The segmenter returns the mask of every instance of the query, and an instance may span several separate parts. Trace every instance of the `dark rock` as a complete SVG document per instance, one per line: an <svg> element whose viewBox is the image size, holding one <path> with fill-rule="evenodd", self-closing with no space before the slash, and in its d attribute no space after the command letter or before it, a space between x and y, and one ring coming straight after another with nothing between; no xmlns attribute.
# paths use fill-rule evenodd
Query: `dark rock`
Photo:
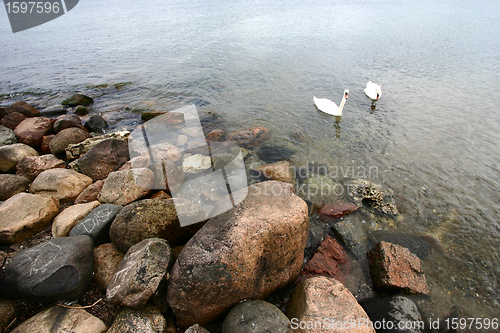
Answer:
<svg viewBox="0 0 500 333"><path fill-rule="evenodd" d="M70 106L72 107L80 105L85 106L87 106L93 103L93 99L85 95L81 94L75 94L70 98L66 99L61 102L62 105Z"/></svg>
<svg viewBox="0 0 500 333"><path fill-rule="evenodd" d="M15 112L17 112L25 115L29 117L33 117L38 116L40 112L35 108L29 104L23 101L20 101L15 103L4 109L4 113L9 114Z"/></svg>
<svg viewBox="0 0 500 333"><path fill-rule="evenodd" d="M326 222L331 222L347 214L358 210L358 206L351 202L341 202L334 204L328 204L324 206L319 210L318 214L321 219Z"/></svg>
<svg viewBox="0 0 500 333"><path fill-rule="evenodd" d="M64 161L59 159L55 156L51 154L39 156L30 156L26 157L19 162L16 167L16 174L23 176L33 181L38 175L44 171L55 168L65 168L65 165Z"/></svg>
<svg viewBox="0 0 500 333"><path fill-rule="evenodd" d="M26 192L31 182L28 178L22 176L9 174L0 174L0 201L6 200L16 194L22 192Z"/></svg>
<svg viewBox="0 0 500 333"><path fill-rule="evenodd" d="M74 201L75 204L86 203L91 202L97 200L100 192L104 184L104 180L98 180L83 190Z"/></svg>
<svg viewBox="0 0 500 333"><path fill-rule="evenodd" d="M360 304L373 322L392 322L394 327L395 328L389 329L387 325L386 329L382 328L376 331L387 333L392 332L417 333L424 332L424 327L421 315L417 306L413 301L406 297L400 296L392 296L394 297L380 298L371 298L360 301Z"/></svg>
<svg viewBox="0 0 500 333"><path fill-rule="evenodd" d="M4 146L0 146L0 172L5 173L15 171L17 164L26 157L31 156L37 156L39 155L37 151L31 147L25 144L20 143L13 144Z"/></svg>
<svg viewBox="0 0 500 333"><path fill-rule="evenodd" d="M141 121L146 122L154 118L165 114L167 112L146 112L146 111L141 113Z"/></svg>
<svg viewBox="0 0 500 333"><path fill-rule="evenodd" d="M241 333L264 333L268 332L285 333L292 333L290 321L284 313L275 306L263 300L248 300L233 307L224 320L222 328L222 333L232 333L236 332Z"/></svg>
<svg viewBox="0 0 500 333"><path fill-rule="evenodd" d="M263 145L258 149L257 154L259 159L267 163L272 163L280 161L289 160L296 152L288 148L284 147L277 146L273 144L268 143L268 144Z"/></svg>
<svg viewBox="0 0 500 333"><path fill-rule="evenodd" d="M51 134L46 136L45 135L42 139L42 142L40 148L40 152L43 154L51 154L50 148L50 144L51 140L55 137L55 134Z"/></svg>
<svg viewBox="0 0 500 333"><path fill-rule="evenodd" d="M85 128L81 125L81 121L78 116L74 114L69 114L71 115L63 115L59 116L55 122L54 121L53 129L55 133L57 133L65 129L75 127L82 129L84 129Z"/></svg>
<svg viewBox="0 0 500 333"><path fill-rule="evenodd" d="M170 275L167 299L180 327L184 329L196 323L203 325L217 320L236 303L246 298L261 299L266 297L276 290L284 287L296 279L301 270L309 225L307 204L295 194L292 185L274 181L270 181L252 185L232 194L236 198L245 197L248 190L248 196L235 207L211 219L189 240L176 261Z"/></svg>
<svg viewBox="0 0 500 333"><path fill-rule="evenodd" d="M362 217L357 214L354 214L343 217L342 220L334 224L331 229L336 238L338 238L352 253L356 258L361 260L366 256L367 248L367 236L364 230L363 225Z"/></svg>
<svg viewBox="0 0 500 333"><path fill-rule="evenodd" d="M394 200L392 190L379 184L376 184L366 180L359 179L357 180L351 180L348 185L348 192L350 199L359 206L365 205L372 208L381 213L392 215L398 215L399 213Z"/></svg>
<svg viewBox="0 0 500 333"><path fill-rule="evenodd" d="M13 112L8 114L1 119L1 124L6 127L13 130L23 121L29 117L19 112Z"/></svg>
<svg viewBox="0 0 500 333"><path fill-rule="evenodd" d="M19 141L26 144L36 148L40 147L43 137L51 133L53 121L51 119L44 117L35 117L33 118L28 118L22 121L14 130L14 132L18 138Z"/></svg>
<svg viewBox="0 0 500 333"><path fill-rule="evenodd" d="M129 151L127 142L115 139L108 139L98 143L94 146L78 160L78 165L82 173L91 177L94 181L104 179L112 172L116 170L129 160Z"/></svg>
<svg viewBox="0 0 500 333"><path fill-rule="evenodd" d="M112 241L121 251L125 252L132 246L147 238L159 238L166 239L172 245L177 245L184 242L195 234L204 223L193 224L181 228L178 217L178 213L192 215L196 219L204 217L204 213L199 206L185 199L176 199L175 204L173 199L144 199L130 204L123 208L118 214L112 223L109 234ZM175 208L183 210L178 212Z"/></svg>
<svg viewBox="0 0 500 333"><path fill-rule="evenodd" d="M105 243L110 242L109 233L110 225L116 216L123 207L121 206L109 204L103 204L96 208L91 212L82 220L76 225L72 229L69 234L70 236L87 235L93 239L95 246Z"/></svg>
<svg viewBox="0 0 500 333"><path fill-rule="evenodd" d="M140 308L144 306L156 290L167 271L168 266L171 265L172 253L168 242L162 239L156 238L152 238L144 240L130 248L125 255L116 272L108 285L106 295L107 302L132 308Z"/></svg>
<svg viewBox="0 0 500 333"><path fill-rule="evenodd" d="M17 297L21 296L33 301L43 303L48 303L63 299L68 300L76 300L82 297L89 285L92 277L93 265L93 242L89 236L77 236L75 237L65 237L53 239L21 252L15 256L5 271L5 277L0 290L9 297Z"/></svg>
<svg viewBox="0 0 500 333"><path fill-rule="evenodd" d="M328 235L320 245L317 252L316 252L311 260L305 265L301 274L303 279L319 275L324 275L330 277L335 278L343 283L346 281L346 276L352 272L352 264L350 259L347 254L339 243Z"/></svg>
<svg viewBox="0 0 500 333"><path fill-rule="evenodd" d="M55 106L48 107L39 112L41 116L56 116L61 115L66 113L68 111L61 105L53 105Z"/></svg>
<svg viewBox="0 0 500 333"><path fill-rule="evenodd" d="M94 114L96 115L89 116L91 117L86 121L84 125L88 130L90 132L104 133L104 129L108 128L108 124L107 123L102 116L98 115Z"/></svg>
<svg viewBox="0 0 500 333"><path fill-rule="evenodd" d="M94 272L93 279L101 288L106 289L108 285L112 278L115 274L119 265L124 258L124 254L116 248L114 244L110 243L106 243L95 247L94 252Z"/></svg>
<svg viewBox="0 0 500 333"><path fill-rule="evenodd" d="M17 138L13 130L4 126L0 125L0 146L9 145L17 142Z"/></svg>
<svg viewBox="0 0 500 333"><path fill-rule="evenodd" d="M268 137L270 130L265 127L262 126L231 133L227 135L227 140L233 141L238 145L244 148L251 149L255 148L257 146L264 140ZM272 161L265 161L268 162L273 162L283 160L281 157L280 159Z"/></svg>
<svg viewBox="0 0 500 333"><path fill-rule="evenodd" d="M6 328L12 321L15 317L16 315L15 306L14 302L11 301L6 299L0 299L0 331L2 332L6 332Z"/></svg>
<svg viewBox="0 0 500 333"><path fill-rule="evenodd" d="M61 154L65 154L65 150L68 145L73 144L79 143L92 136L85 131L79 128L71 127L72 128L67 128L58 132L56 136L52 139L49 146L52 154L56 155Z"/></svg>
<svg viewBox="0 0 500 333"><path fill-rule="evenodd" d="M407 249L395 244L384 242L380 242L372 248L368 254L370 276L374 286L379 289L389 291L401 291L410 294L428 294L429 292L421 261L417 256L413 254Z"/></svg>
<svg viewBox="0 0 500 333"><path fill-rule="evenodd" d="M73 112L78 115L85 115L89 113L90 109L88 107L81 105L79 105L74 108Z"/></svg>
<svg viewBox="0 0 500 333"><path fill-rule="evenodd" d="M112 325L107 332L108 333L165 333L166 321L162 314L152 305L148 304L143 308L137 310L126 308L119 313Z"/></svg>
<svg viewBox="0 0 500 333"><path fill-rule="evenodd" d="M345 189L341 183L327 176L318 175L320 176L308 177L297 189L297 195L298 195L305 200L311 202L317 206L322 206L332 202L337 202L345 200L344 197ZM302 170L297 174L300 180Z"/></svg>

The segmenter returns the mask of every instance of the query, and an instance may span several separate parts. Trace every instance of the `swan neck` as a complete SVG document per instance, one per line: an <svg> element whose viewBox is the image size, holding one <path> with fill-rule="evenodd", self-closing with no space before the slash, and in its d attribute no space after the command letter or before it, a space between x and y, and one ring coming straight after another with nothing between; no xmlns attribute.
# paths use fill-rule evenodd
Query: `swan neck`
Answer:
<svg viewBox="0 0 500 333"><path fill-rule="evenodd" d="M344 93L344 96L340 104L338 112L339 112L339 115L342 115L342 111L344 106L346 102L346 98Z"/></svg>

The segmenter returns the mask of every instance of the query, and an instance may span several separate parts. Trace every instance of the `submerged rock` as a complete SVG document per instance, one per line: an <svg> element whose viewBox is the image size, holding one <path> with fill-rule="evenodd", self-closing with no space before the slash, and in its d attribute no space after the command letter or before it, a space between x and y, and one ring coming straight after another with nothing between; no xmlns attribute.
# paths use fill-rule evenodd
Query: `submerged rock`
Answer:
<svg viewBox="0 0 500 333"><path fill-rule="evenodd" d="M77 105L87 106L93 103L93 99L85 95L81 94L76 94L71 97L62 101L61 103L62 105L71 106L79 106Z"/></svg>
<svg viewBox="0 0 500 333"><path fill-rule="evenodd" d="M74 108L73 112L78 115L85 115L89 113L90 109L88 107L81 105L79 105Z"/></svg>
<svg viewBox="0 0 500 333"><path fill-rule="evenodd" d="M211 219L189 240L176 261L170 275L167 298L180 327L186 328L196 323L203 325L218 319L235 304L246 298L261 299L294 281L301 270L309 225L307 204L295 194L293 186L282 182L269 181L248 186L248 196L234 208ZM247 188L232 194L237 197L246 194Z"/></svg>
<svg viewBox="0 0 500 333"><path fill-rule="evenodd" d="M394 200L392 190L379 184L376 184L366 180L360 179L350 181L348 185L348 191L350 199L355 202L358 206L362 206L364 204L372 208L381 213L392 215L398 215L399 213Z"/></svg>
<svg viewBox="0 0 500 333"><path fill-rule="evenodd" d="M367 250L367 236L363 226L362 216L356 214L352 214L342 218L342 220L334 224L331 229L336 238L340 240L352 253L356 258L360 260L365 258Z"/></svg>
<svg viewBox="0 0 500 333"><path fill-rule="evenodd" d="M334 204L328 204L324 206L319 210L318 214L321 219L326 222L331 222L335 219L337 219L347 214L358 210L358 206L351 202L346 202L342 201Z"/></svg>
<svg viewBox="0 0 500 333"><path fill-rule="evenodd" d="M268 137L270 130L265 127L261 126L246 130L230 133L227 136L227 140L233 141L238 145L244 148L251 149L256 147L264 140Z"/></svg>
<svg viewBox="0 0 500 333"><path fill-rule="evenodd" d="M259 179L274 180L284 182L295 185L295 177L293 169L289 161L281 161L276 163L255 167L253 167L252 170L255 178Z"/></svg>
<svg viewBox="0 0 500 333"><path fill-rule="evenodd" d="M257 154L259 159L267 163L272 163L280 161L289 160L296 152L288 148L284 147L277 146L273 144L268 143L263 145L258 149Z"/></svg>

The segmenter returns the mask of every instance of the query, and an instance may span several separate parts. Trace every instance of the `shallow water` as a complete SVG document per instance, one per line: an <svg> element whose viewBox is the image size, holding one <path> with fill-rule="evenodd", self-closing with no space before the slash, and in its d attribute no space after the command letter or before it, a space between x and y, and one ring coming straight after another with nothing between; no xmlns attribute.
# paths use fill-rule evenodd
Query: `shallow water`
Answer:
<svg viewBox="0 0 500 333"><path fill-rule="evenodd" d="M82 1L69 13L44 25L14 34L9 29L6 12L0 9L0 83L1 105L23 98L40 107L56 104L75 91L95 96L94 112L102 112L114 129L133 127L140 120L140 110L172 110L186 103L196 103L200 112L213 111L222 115L232 130L261 125L270 127L272 135L268 142L294 150L293 161L297 167L316 162L349 173L352 169L377 170L370 178L393 189L401 218L388 223L369 223L368 229L431 235L440 241L445 252L434 251L424 262L432 295L419 301L429 317L444 317L454 305L470 316L491 318L500 313L499 270L500 157L498 152L500 112L496 100L500 79L500 3L493 1L442 1L410 3L403 1L264 1L223 1L208 4L202 1L109 1ZM339 103L345 88L351 91L340 120L317 111L312 102L312 95L329 98ZM382 85L383 94L374 111L363 90L369 79ZM295 140L298 132L305 140ZM112 85L126 82L117 89Z"/></svg>

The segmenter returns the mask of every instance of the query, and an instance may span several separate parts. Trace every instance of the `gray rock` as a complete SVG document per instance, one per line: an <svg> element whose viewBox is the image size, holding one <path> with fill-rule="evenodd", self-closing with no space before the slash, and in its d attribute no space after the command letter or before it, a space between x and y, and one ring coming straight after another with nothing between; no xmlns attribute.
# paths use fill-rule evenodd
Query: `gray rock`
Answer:
<svg viewBox="0 0 500 333"><path fill-rule="evenodd" d="M14 135L14 131L4 126L0 125L0 146L9 145L17 142L17 139L15 133Z"/></svg>
<svg viewBox="0 0 500 333"><path fill-rule="evenodd" d="M88 152L78 159L78 164L81 172L93 179L93 181L104 179L112 172L116 170L129 160L129 151L127 142L115 139L108 139L98 143L89 150Z"/></svg>
<svg viewBox="0 0 500 333"><path fill-rule="evenodd" d="M102 116L98 115L93 115L85 122L84 126L91 132L96 132L100 133L104 132L104 129L108 128L108 124L107 123Z"/></svg>
<svg viewBox="0 0 500 333"><path fill-rule="evenodd" d="M329 203L343 201L345 194L345 190L342 183L327 176L319 175L318 176L307 178L305 182L300 185L297 189L297 193L303 200L309 201L318 206L322 206Z"/></svg>
<svg viewBox="0 0 500 333"><path fill-rule="evenodd" d="M275 306L263 300L248 300L233 307L224 320L222 328L222 333L232 333L236 332L241 333L265 333L269 332L284 333L292 333L290 320Z"/></svg>
<svg viewBox="0 0 500 333"><path fill-rule="evenodd" d="M65 114L67 112L64 106L60 105L55 105L48 107L40 111L40 115L45 116L53 116Z"/></svg>
<svg viewBox="0 0 500 333"><path fill-rule="evenodd" d="M6 200L14 195L18 193L26 192L31 181L27 178L22 176L9 174L0 174L0 201Z"/></svg>
<svg viewBox="0 0 500 333"><path fill-rule="evenodd" d="M25 158L18 163L16 167L16 174L23 176L33 181L38 175L44 171L51 169L58 168L64 168L65 164L63 160L59 159L52 154L47 154L40 156L30 156Z"/></svg>
<svg viewBox="0 0 500 333"><path fill-rule="evenodd" d="M202 225L202 223L187 226L181 228L173 199L145 199L129 204L120 211L111 225L109 234L112 241L121 251L125 252L132 246L147 238L159 238L166 239L172 245L178 245L185 241L195 234ZM204 213L199 206L189 201L182 199L177 199L178 206L183 210L178 213L191 214L195 218L203 217Z"/></svg>
<svg viewBox="0 0 500 333"><path fill-rule="evenodd" d="M367 243L367 236L363 226L362 215L360 214L349 214L351 215L344 216L341 221L338 222L331 227L331 229L336 238L338 238L353 254L357 259L363 259L366 255L367 250L368 252Z"/></svg>
<svg viewBox="0 0 500 333"><path fill-rule="evenodd" d="M172 252L167 241L157 238L146 239L131 247L118 267L116 272L108 285L106 293L106 298L109 303L121 305L132 308L139 308L145 305L149 299L157 289L161 281L167 272L167 268L171 264L172 258Z"/></svg>
<svg viewBox="0 0 500 333"><path fill-rule="evenodd" d="M92 179L82 174L68 169L57 168L44 171L38 175L31 185L30 190L31 193L45 195L49 195L59 200L73 201L84 189L92 183Z"/></svg>
<svg viewBox="0 0 500 333"><path fill-rule="evenodd" d="M433 244L428 242L428 238L421 236L402 233L391 232L383 231L375 231L370 234L370 240L375 244L379 242L383 241L399 245L408 249L417 256L421 259L426 258L430 253L433 248Z"/></svg>
<svg viewBox="0 0 500 333"><path fill-rule="evenodd" d="M21 252L16 255L5 271L5 277L1 286L1 292L10 297L17 297L21 296L33 301L43 303L48 303L63 299L68 300L76 300L82 297L89 285L92 277L93 267L93 242L89 236L77 236L53 239Z"/></svg>
<svg viewBox="0 0 500 333"><path fill-rule="evenodd" d="M80 118L76 115L75 114L72 114L68 115L63 115L59 116L53 125L53 129L55 133L57 133L67 128L77 127L81 129L83 129Z"/></svg>
<svg viewBox="0 0 500 333"><path fill-rule="evenodd" d="M52 154L56 155L64 153L65 155L65 150L70 144L74 144L79 143L92 136L85 131L79 128L75 127L70 127L72 128L67 128L58 132L56 136L52 139L49 145Z"/></svg>
<svg viewBox="0 0 500 333"><path fill-rule="evenodd" d="M144 308L136 310L126 308L119 313L112 325L107 332L108 333L165 333L166 321L162 314L153 306L148 304Z"/></svg>
<svg viewBox="0 0 500 333"><path fill-rule="evenodd" d="M149 168L140 168L138 169L133 169L111 172L106 179L98 197L100 202L125 206L132 202L145 197L151 190L154 180L154 174Z"/></svg>
<svg viewBox="0 0 500 333"><path fill-rule="evenodd" d="M371 298L360 301L360 304L373 322L391 322L394 324L394 328L390 329L385 329L382 328L376 331L381 332L419 333L424 331L424 327L421 315L416 304L409 298L401 296L392 296L394 297L380 298Z"/></svg>
<svg viewBox="0 0 500 333"><path fill-rule="evenodd" d="M103 204L95 209L76 225L72 229L69 234L70 236L87 235L93 239L95 246L106 243L110 241L109 234L110 226L116 216L123 207L118 205L108 204Z"/></svg>
<svg viewBox="0 0 500 333"><path fill-rule="evenodd" d="M11 145L1 146L0 149L0 172L5 173L11 172L15 170L17 165L20 161L26 157L31 156L37 156L39 155L37 151L31 147L25 144L21 143L16 143Z"/></svg>

